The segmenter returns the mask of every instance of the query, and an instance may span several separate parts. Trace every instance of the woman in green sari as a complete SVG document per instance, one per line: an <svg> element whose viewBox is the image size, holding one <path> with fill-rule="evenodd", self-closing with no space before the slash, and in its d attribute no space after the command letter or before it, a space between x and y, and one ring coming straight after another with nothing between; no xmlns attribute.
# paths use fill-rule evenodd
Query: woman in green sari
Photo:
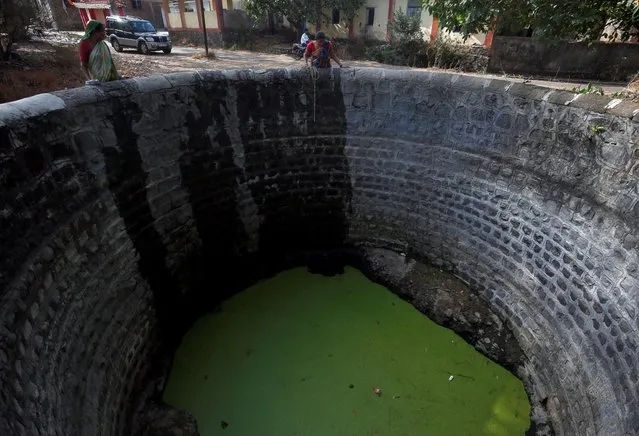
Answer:
<svg viewBox="0 0 639 436"><path fill-rule="evenodd" d="M79 46L79 53L81 62L81 66L87 80L97 80L101 82L117 80L122 77L118 74L112 59L110 51L105 41L106 37L105 27L103 23L95 20L92 20L87 23L86 29Z"/></svg>

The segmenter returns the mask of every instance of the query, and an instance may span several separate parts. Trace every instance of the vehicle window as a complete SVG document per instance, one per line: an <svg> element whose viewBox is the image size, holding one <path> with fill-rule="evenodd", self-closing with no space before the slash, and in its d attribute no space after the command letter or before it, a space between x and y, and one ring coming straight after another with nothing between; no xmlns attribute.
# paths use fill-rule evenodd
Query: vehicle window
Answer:
<svg viewBox="0 0 639 436"><path fill-rule="evenodd" d="M109 27L114 30L120 30L120 22L112 20L108 21L108 27Z"/></svg>
<svg viewBox="0 0 639 436"><path fill-rule="evenodd" d="M155 32L156 30L154 27L150 22L146 21L131 21L130 23L132 27L135 32Z"/></svg>

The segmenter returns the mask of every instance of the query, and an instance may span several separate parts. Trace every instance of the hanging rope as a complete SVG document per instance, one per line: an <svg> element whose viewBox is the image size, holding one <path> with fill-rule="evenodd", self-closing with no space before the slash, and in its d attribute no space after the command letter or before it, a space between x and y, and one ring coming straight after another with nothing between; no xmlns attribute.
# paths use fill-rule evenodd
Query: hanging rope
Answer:
<svg viewBox="0 0 639 436"><path fill-rule="evenodd" d="M311 79L313 82L313 120L315 123L316 119L316 94L317 82L319 78L319 73L318 69L313 66L311 66L309 71L310 73Z"/></svg>

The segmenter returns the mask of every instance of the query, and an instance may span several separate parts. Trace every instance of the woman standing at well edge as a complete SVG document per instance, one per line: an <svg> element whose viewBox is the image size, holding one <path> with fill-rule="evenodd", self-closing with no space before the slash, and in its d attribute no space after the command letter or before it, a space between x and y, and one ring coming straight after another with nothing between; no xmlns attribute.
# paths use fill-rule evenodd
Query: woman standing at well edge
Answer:
<svg viewBox="0 0 639 436"><path fill-rule="evenodd" d="M104 24L95 20L90 20L87 24L86 29L79 46L79 55L81 62L81 67L85 75L87 80L97 80L101 82L116 80L121 79L116 69L112 59L110 51L105 41L106 37L106 33Z"/></svg>

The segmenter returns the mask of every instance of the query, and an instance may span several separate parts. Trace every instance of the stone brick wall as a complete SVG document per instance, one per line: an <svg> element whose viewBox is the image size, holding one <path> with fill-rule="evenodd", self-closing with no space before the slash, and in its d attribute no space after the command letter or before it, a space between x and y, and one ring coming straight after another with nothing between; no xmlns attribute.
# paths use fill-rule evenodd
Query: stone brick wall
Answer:
<svg viewBox="0 0 639 436"><path fill-rule="evenodd" d="M639 44L627 43L582 42L558 43L547 44L532 38L522 37L507 37L499 36L494 38L490 51L488 71L501 74L508 73L531 75L540 75L556 77L566 77L591 80L618 81L628 82L639 70Z"/></svg>
<svg viewBox="0 0 639 436"><path fill-rule="evenodd" d="M442 266L468 282L515 335L527 359L517 371L525 383L536 413L546 415L557 434L636 434L639 430L637 309L639 302L637 251L639 219L638 106L589 94L580 96L511 82L438 73L372 69L323 71L316 83L299 70L178 73L42 95L0 106L0 367L0 434L133 434L141 415L156 416L163 407L146 402L161 390L169 353L197 315L248 283L282 266L278 260L294 252L337 249L345 246L390 248Z"/></svg>
<svg viewBox="0 0 639 436"><path fill-rule="evenodd" d="M347 149L352 183L351 238L360 243L386 246L422 256L455 272L484 296L515 333L528 360L522 372L534 404L544 403L557 434L635 434L639 429L637 347L637 307L639 300L637 253L638 198L636 189L639 164L636 140L639 130L637 105L592 95L578 95L502 81L443 74L369 70L353 72L353 80L343 80L349 138Z"/></svg>

